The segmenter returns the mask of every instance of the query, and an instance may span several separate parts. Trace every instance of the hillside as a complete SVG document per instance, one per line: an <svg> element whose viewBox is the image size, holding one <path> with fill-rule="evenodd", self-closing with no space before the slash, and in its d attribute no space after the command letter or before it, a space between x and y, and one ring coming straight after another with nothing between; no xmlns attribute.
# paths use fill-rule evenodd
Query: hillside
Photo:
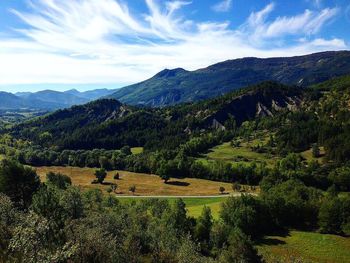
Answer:
<svg viewBox="0 0 350 263"><path fill-rule="evenodd" d="M222 97L202 102L192 105L185 105L160 109L142 109L122 104L115 100L104 99L68 109L58 111L38 119L18 125L12 130L12 134L18 137L25 138L44 145L57 146L64 149L91 149L96 148L115 149L127 145L133 147L149 145L172 147L176 147L189 138L190 134L197 133L199 129L210 130L224 130L227 120L233 116L238 125L247 120L255 119L256 117L271 116L284 109L292 110L299 107L302 97L302 92L297 88L288 87L274 82L266 82L239 91L233 92ZM49 141L41 139L49 136Z"/></svg>
<svg viewBox="0 0 350 263"><path fill-rule="evenodd" d="M194 71L189 71L179 68L171 70L165 69L146 81L119 89L108 97L117 99L124 103L133 105L162 106L172 105L185 102L192 102L220 96L230 91L269 80L276 81L289 85L307 86L325 81L334 77L350 73L350 51L341 51L339 52L327 52L317 53L305 56L261 59L257 58L246 58L227 61Z"/></svg>

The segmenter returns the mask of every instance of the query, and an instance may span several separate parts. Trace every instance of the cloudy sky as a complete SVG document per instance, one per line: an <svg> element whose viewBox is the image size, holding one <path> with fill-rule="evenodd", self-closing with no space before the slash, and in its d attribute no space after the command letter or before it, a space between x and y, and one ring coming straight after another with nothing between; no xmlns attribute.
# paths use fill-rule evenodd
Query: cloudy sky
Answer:
<svg viewBox="0 0 350 263"><path fill-rule="evenodd" d="M163 69L180 67L190 70L201 68L220 61L249 56L263 57L299 55L327 50L339 50L350 49L350 0L277 0L273 1L257 0L69 0L0 0L0 90L11 91L34 91L48 88L59 90L74 88L84 90L96 88L116 88L146 79Z"/></svg>

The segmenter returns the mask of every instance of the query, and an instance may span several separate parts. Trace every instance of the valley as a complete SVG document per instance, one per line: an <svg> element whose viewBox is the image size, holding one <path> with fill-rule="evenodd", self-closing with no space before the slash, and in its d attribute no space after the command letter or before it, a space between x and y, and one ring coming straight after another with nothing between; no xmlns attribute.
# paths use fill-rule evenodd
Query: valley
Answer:
<svg viewBox="0 0 350 263"><path fill-rule="evenodd" d="M45 239L37 246L51 256L77 240L86 246L83 251L93 251L85 238L102 241L99 250L108 255L114 250L126 262L146 262L150 258L162 258L163 262L177 262L177 250L184 246L202 262L232 262L230 253L238 253L237 244L245 251L249 262L348 262L350 257L347 252L350 232L350 143L350 79L348 75L337 77L342 71L319 78L312 68L306 67L309 79L305 78L305 85L294 85L300 75L287 76L306 59L320 71L326 69L318 64L315 58L324 58L327 62L347 66L348 52L313 55L292 59L291 66L280 81L264 81L250 86L229 88L214 76L225 67L235 67L244 61L251 68L262 67L266 61L252 59L224 62L196 72L189 72L181 69L163 71L153 78L133 87L138 95L139 87L165 87L177 78L187 78L193 74L206 75L226 90L213 98L207 96L193 97L165 95L159 101L153 97L141 104L131 95L123 98L129 103L106 97L54 111L3 110L0 134L0 207L6 216L20 218L16 221L0 221L1 227L12 234L5 242L23 238L19 233L32 233L40 224L46 237L46 230L54 232L61 243ZM140 247L138 261L132 261L136 247ZM132 251L118 250L114 238L123 246ZM15 256L10 251L5 255L0 254L0 259ZM104 250L106 244L113 244L112 249ZM277 66L271 72L279 68L278 60L272 60ZM169 251L164 256L158 252Z"/></svg>

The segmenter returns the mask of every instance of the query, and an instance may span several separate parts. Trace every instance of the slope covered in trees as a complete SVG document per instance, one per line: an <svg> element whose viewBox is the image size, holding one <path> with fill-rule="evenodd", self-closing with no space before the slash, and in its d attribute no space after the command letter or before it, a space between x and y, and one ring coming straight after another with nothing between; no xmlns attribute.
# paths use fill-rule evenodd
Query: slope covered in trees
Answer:
<svg viewBox="0 0 350 263"><path fill-rule="evenodd" d="M58 111L43 117L16 126L11 132L15 137L26 139L45 146L56 146L62 149L92 149L97 148L118 149L126 145L131 147L140 146L146 146L146 148L174 148L195 135L212 130L228 130L245 121L255 119L256 117L271 116L283 110L296 110L300 105L303 93L297 88L289 87L272 82L266 82L250 87L241 91L237 91L216 99L202 102L192 105L184 105L160 109L139 108L127 106L115 100L101 100L72 108Z"/></svg>

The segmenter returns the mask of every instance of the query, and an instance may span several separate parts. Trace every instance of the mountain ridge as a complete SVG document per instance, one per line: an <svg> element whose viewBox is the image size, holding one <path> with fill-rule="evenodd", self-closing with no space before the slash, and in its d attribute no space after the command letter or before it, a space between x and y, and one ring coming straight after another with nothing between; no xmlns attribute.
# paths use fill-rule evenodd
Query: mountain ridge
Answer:
<svg viewBox="0 0 350 263"><path fill-rule="evenodd" d="M252 57L228 60L203 68L193 71L189 71L179 68L171 70L166 69L156 74L149 79L120 89L107 97L116 99L128 104L161 107L182 103L198 101L222 95L230 91L238 89L247 86L256 84L263 81L276 81L288 85L295 85L304 87L322 82L332 78L350 73L350 51L328 51L301 56L287 57L263 58L256 58Z"/></svg>

